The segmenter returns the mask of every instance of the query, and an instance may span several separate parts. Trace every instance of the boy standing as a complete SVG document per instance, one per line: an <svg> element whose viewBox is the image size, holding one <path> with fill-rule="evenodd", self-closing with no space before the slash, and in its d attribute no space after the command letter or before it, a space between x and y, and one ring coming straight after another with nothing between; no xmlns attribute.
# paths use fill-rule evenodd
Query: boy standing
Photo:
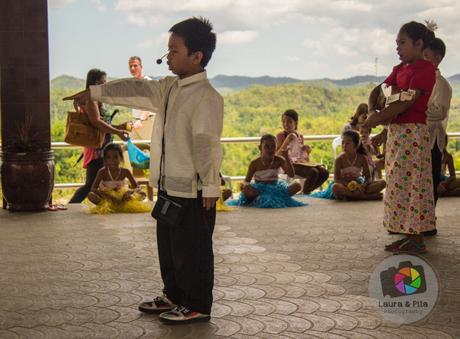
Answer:
<svg viewBox="0 0 460 339"><path fill-rule="evenodd" d="M426 112L427 118L427 124L429 129L431 146L433 186L435 206L438 199L438 187L441 180L441 176L442 154L445 147L448 116L452 94L452 89L447 80L440 73L439 66L445 55L446 51L446 47L443 41L436 37L424 50L424 59L433 63L436 68L436 81L432 93L428 102L428 107ZM437 235L437 229L424 232L425 236Z"/></svg>
<svg viewBox="0 0 460 339"><path fill-rule="evenodd" d="M155 120L151 142L150 185L158 187L161 194L183 206L184 214L178 223L174 225L157 220L157 241L162 279L164 284L163 295L140 305L139 310L148 313L160 313L160 321L171 324L186 323L210 320L214 274L214 261L212 245L212 235L215 223L215 203L220 195L220 182L219 171L222 159L222 150L220 141L223 125L223 99L211 85L204 69L209 61L215 48L216 36L209 21L202 18L191 18L176 24L170 30L167 59L169 68L178 77L167 77L159 81L132 78L113 81L103 86L95 86L90 89L90 99L150 111L158 106L158 113ZM73 95L67 99L84 99L88 93ZM160 158L162 162L160 181Z"/></svg>

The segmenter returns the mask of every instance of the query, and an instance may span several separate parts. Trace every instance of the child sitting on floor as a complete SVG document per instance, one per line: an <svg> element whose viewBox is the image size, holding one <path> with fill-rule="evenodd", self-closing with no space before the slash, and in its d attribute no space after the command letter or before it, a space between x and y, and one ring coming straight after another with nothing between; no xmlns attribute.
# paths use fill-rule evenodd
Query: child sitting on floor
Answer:
<svg viewBox="0 0 460 339"><path fill-rule="evenodd" d="M366 152L360 140L359 134L355 131L350 130L342 133L342 147L343 151L335 161L334 170L334 182L332 189L335 198L343 200L380 200L383 196L381 192L385 187L385 180L379 180L372 182L372 178L370 174L368 161Z"/></svg>
<svg viewBox="0 0 460 339"><path fill-rule="evenodd" d="M247 206L265 208L277 208L303 206L305 204L290 197L301 190L301 186L298 182L290 185L283 181L278 180L278 175L281 168L290 177L294 177L294 170L287 151L283 152L283 156L276 155L276 139L273 135L267 134L261 137L259 148L261 155L250 163L245 180L241 185L241 193L238 200L233 200L228 202L229 205ZM250 182L254 177L255 183Z"/></svg>
<svg viewBox="0 0 460 339"><path fill-rule="evenodd" d="M145 193L141 191L138 185L130 171L119 166L123 158L123 153L121 147L116 144L110 143L104 148L103 153L104 167L98 171L97 175L87 199L95 205L90 210L91 213L101 214L121 212L122 213L130 213L147 212L151 210L150 204L142 201L146 198ZM125 182L127 178L131 186L128 188Z"/></svg>
<svg viewBox="0 0 460 339"><path fill-rule="evenodd" d="M383 155L381 154L378 146L372 143L370 136L371 132L371 128L360 126L359 131L362 145L366 151L371 174L372 178L382 178L381 172L384 167L384 162Z"/></svg>
<svg viewBox="0 0 460 339"><path fill-rule="evenodd" d="M460 196L460 179L457 179L455 171L453 158L451 154L447 150L447 135L446 140L444 150L443 148L442 160L441 177L441 181L438 187L438 192L439 196ZM449 172L449 176L446 176L446 170L450 171Z"/></svg>
<svg viewBox="0 0 460 339"><path fill-rule="evenodd" d="M284 131L279 133L276 138L277 140L277 154L281 155L287 151L290 159L292 160L295 175L306 179L303 188L303 193L307 194L319 187L329 178L329 172L324 166L310 162L309 155L311 152L311 147L304 144L304 140L302 134L298 133L297 129L298 123L298 113L294 110L291 109L284 112L282 116L282 123Z"/></svg>

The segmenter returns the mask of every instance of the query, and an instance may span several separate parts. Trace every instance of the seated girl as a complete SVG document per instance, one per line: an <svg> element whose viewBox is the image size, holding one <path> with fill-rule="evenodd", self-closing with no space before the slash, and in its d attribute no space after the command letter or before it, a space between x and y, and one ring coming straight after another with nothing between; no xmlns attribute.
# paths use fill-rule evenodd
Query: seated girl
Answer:
<svg viewBox="0 0 460 339"><path fill-rule="evenodd" d="M278 180L278 175L281 168L290 177L294 177L294 169L289 158L288 152L283 153L284 157L275 154L276 148L276 139L273 135L267 134L261 137L259 148L261 155L250 163L245 180L241 185L241 193L238 200L233 200L228 202L229 205L247 206L265 208L277 208L303 206L305 204L296 200L291 197L301 190L301 186L298 182L290 185L283 181ZM250 183L254 177L255 183Z"/></svg>
<svg viewBox="0 0 460 339"><path fill-rule="evenodd" d="M384 156L381 154L378 146L372 143L370 136L371 132L371 129L363 126L359 126L359 131L361 139L361 142L366 152L372 178L376 178L377 177L381 179L383 174L381 172L384 168Z"/></svg>
<svg viewBox="0 0 460 339"><path fill-rule="evenodd" d="M96 205L89 209L91 213L103 214L120 212L124 213L150 212L152 206L147 202L142 201L146 198L145 193L141 191L137 183L128 169L119 166L123 158L123 153L121 148L118 144L109 143L103 150L104 167L98 171L96 178L92 186L91 191L88 196L88 200ZM126 179L130 182L130 187L127 186Z"/></svg>
<svg viewBox="0 0 460 339"><path fill-rule="evenodd" d="M307 194L319 187L329 178L329 172L325 167L321 165L311 163L309 157L311 149L308 145L304 145L303 135L297 132L298 122L298 113L293 110L288 110L282 114L282 123L284 131L279 133L277 136L277 154L282 155L287 151L289 157L292 161L295 175L306 179L303 188L303 193Z"/></svg>
<svg viewBox="0 0 460 339"><path fill-rule="evenodd" d="M334 183L332 186L332 191L336 199L347 200L380 200L383 196L381 192L385 187L385 180L372 181L372 178L370 174L366 151L360 141L359 134L355 131L350 130L342 133L342 152L335 161L334 170Z"/></svg>
<svg viewBox="0 0 460 339"><path fill-rule="evenodd" d="M360 103L362 104L359 104L353 116L351 117L349 122L345 125L344 126L342 130L342 133L349 130L353 130L358 131L359 125L363 123L366 119L368 114L368 104L364 103Z"/></svg>
<svg viewBox="0 0 460 339"><path fill-rule="evenodd" d="M457 179L455 171L453 158L451 154L447 150L447 141L443 151L442 160L441 181L438 187L438 196L460 196L460 179ZM449 176L445 176L447 168L449 172Z"/></svg>

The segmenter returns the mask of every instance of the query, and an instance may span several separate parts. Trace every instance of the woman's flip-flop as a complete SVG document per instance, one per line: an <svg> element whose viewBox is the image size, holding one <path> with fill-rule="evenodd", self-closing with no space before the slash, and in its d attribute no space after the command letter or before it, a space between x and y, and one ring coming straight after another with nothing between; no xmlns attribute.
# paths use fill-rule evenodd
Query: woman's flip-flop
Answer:
<svg viewBox="0 0 460 339"><path fill-rule="evenodd" d="M403 243L407 240L407 238L404 238L400 239L391 243L392 244L385 245L385 251L393 251L391 250L396 249Z"/></svg>
<svg viewBox="0 0 460 339"><path fill-rule="evenodd" d="M66 210L68 209L67 206L66 206L62 204L57 204L56 206L58 210Z"/></svg>
<svg viewBox="0 0 460 339"><path fill-rule="evenodd" d="M388 250L396 254L403 254L401 253L410 254L424 254L428 252L426 248L425 244L421 244L411 239L407 239L395 249Z"/></svg>

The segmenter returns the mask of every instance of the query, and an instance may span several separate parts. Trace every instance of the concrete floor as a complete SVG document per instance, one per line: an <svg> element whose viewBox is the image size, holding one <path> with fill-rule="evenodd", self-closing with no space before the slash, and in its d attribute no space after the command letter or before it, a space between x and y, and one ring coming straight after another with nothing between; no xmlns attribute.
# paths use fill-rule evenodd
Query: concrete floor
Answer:
<svg viewBox="0 0 460 339"><path fill-rule="evenodd" d="M0 338L217 338L221 337L248 338L460 338L460 198L445 198L440 201L438 208L438 236L427 240L429 253L423 256L435 268L441 283L441 293L437 306L427 318L416 324L399 326L384 323L383 318L371 306L367 291L367 282L374 267L389 255L381 248L395 237L386 233L381 225L383 207L382 202L339 202L309 199L307 207L278 210L241 209L228 213L219 213L214 238L216 273L212 319L210 323L169 327L161 324L156 317L137 312L138 303L160 293L162 286L158 264L154 223L149 214L97 216L85 213L80 206L73 206L67 211L21 214L0 211Z"/></svg>

